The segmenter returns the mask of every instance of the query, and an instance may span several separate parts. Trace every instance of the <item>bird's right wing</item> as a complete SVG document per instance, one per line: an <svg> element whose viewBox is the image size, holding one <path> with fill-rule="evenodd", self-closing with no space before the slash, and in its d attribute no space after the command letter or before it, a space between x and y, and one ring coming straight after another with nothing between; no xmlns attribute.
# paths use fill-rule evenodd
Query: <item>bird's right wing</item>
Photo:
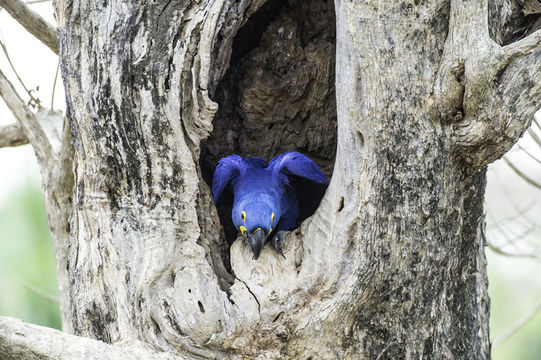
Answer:
<svg viewBox="0 0 541 360"><path fill-rule="evenodd" d="M238 155L230 155L219 160L218 164L214 173L213 178L212 190L215 203L219 202L225 189L229 184L233 185L238 177L243 175L247 169L255 167L265 168L267 164L264 160L256 157L251 157L245 159Z"/></svg>
<svg viewBox="0 0 541 360"><path fill-rule="evenodd" d="M270 161L269 166L273 173L274 174L283 173L281 174L300 177L318 184L328 184L327 180L317 165L310 159L306 156L297 152L287 152L275 157Z"/></svg>
<svg viewBox="0 0 541 360"><path fill-rule="evenodd" d="M297 152L288 152L274 157L268 165L277 179L286 185L286 195L285 202L282 203L282 208L294 215L284 217L284 224L281 219L278 225L279 230L290 230L301 223L305 219L313 214L318 207L321 200L325 192L328 182L324 175L316 164L306 156ZM294 188L294 194L288 193ZM285 221L289 221L286 225Z"/></svg>

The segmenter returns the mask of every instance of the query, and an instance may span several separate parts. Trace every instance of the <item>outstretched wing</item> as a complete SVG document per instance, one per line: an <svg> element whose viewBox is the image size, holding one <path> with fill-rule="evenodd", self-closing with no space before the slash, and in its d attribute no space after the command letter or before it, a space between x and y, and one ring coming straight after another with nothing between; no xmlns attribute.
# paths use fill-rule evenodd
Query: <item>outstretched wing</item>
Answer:
<svg viewBox="0 0 541 360"><path fill-rule="evenodd" d="M264 160L256 157L251 157L245 159L238 155L230 155L219 160L218 164L214 173L213 178L212 190L215 203L219 202L225 189L229 184L233 185L238 177L243 175L248 168L257 167L264 168L268 165Z"/></svg>
<svg viewBox="0 0 541 360"><path fill-rule="evenodd" d="M312 215L318 207L327 187L328 182L323 174L316 164L306 156L296 152L289 152L280 155L271 160L269 165L276 177L286 185L286 204L282 204L283 208L295 215L290 217L289 223L282 224L282 219L278 225L279 230L290 230ZM294 192L290 191L294 188ZM290 196L297 197L295 199Z"/></svg>
<svg viewBox="0 0 541 360"><path fill-rule="evenodd" d="M234 197L232 189L237 179L242 176L247 169L252 168L266 168L267 164L263 159L252 157L244 159L236 154L220 159L213 176L212 192L216 205L221 223L224 229L228 243L230 244L236 239L238 231L232 221L231 214L233 205Z"/></svg>
<svg viewBox="0 0 541 360"><path fill-rule="evenodd" d="M310 159L304 155L297 152L287 152L273 158L269 163L269 167L272 171L274 176L277 176L281 173L290 176L290 175L300 177L319 184L328 184L327 180L316 164Z"/></svg>
<svg viewBox="0 0 541 360"><path fill-rule="evenodd" d="M238 176L241 176L245 171L248 165L241 156L237 155L230 155L219 160L219 161L214 173L213 178L212 190L215 203L218 203L221 197L224 190L228 185L236 180Z"/></svg>

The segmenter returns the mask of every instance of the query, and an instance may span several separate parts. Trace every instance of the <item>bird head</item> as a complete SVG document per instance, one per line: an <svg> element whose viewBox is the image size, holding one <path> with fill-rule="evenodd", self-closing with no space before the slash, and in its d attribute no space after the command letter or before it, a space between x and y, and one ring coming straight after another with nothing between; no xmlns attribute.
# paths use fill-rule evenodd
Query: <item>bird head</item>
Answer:
<svg viewBox="0 0 541 360"><path fill-rule="evenodd" d="M279 221L280 213L280 209L271 202L260 198L240 202L233 207L232 218L236 228L244 236L252 251L254 259L258 259L260 252L273 229Z"/></svg>

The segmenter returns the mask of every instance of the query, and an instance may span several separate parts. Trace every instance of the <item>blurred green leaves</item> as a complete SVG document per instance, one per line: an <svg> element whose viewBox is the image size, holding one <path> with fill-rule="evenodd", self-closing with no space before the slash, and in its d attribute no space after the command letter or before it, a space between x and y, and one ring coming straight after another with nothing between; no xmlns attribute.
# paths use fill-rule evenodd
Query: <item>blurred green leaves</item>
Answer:
<svg viewBox="0 0 541 360"><path fill-rule="evenodd" d="M487 249L489 285L489 294L491 301L490 338L494 340L511 327L513 323L534 307L541 301L541 277L537 274L541 274L541 262L537 259L501 256ZM541 329L541 313L537 313L522 327L504 342L492 350L492 359L497 360L517 359L526 360L537 360L541 358L541 343L540 339Z"/></svg>
<svg viewBox="0 0 541 360"><path fill-rule="evenodd" d="M39 185L34 183L25 183L18 187L0 207L0 315L20 318L28 322L60 329L61 325L59 309L59 304L47 296L39 295L40 291L56 297L58 293L56 275L56 260L50 239L47 220L41 196Z"/></svg>

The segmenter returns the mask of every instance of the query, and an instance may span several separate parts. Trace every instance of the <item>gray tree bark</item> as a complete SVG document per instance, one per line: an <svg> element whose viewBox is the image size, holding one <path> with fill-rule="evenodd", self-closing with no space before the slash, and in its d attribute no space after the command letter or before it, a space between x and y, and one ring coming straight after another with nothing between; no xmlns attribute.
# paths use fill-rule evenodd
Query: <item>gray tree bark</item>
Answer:
<svg viewBox="0 0 541 360"><path fill-rule="evenodd" d="M6 319L0 321L0 355L72 359L83 352L89 358L112 358L124 348L128 357L152 359L167 356L182 358L347 359L490 358L483 202L487 165L506 152L528 127L541 98L541 85L533 80L541 68L539 49L541 34L513 1L399 1L328 1L222 0L193 2L109 1L96 2L56 0L55 4L69 123L75 151L50 165L44 160L44 194L57 254L63 330L88 340L25 326L16 337L17 325ZM285 239L285 260L267 247L255 262L240 238L229 247L208 186L216 159L231 152L268 158L287 150L300 150L312 156L332 179L318 211ZM47 350L46 341L66 347L60 355Z"/></svg>

